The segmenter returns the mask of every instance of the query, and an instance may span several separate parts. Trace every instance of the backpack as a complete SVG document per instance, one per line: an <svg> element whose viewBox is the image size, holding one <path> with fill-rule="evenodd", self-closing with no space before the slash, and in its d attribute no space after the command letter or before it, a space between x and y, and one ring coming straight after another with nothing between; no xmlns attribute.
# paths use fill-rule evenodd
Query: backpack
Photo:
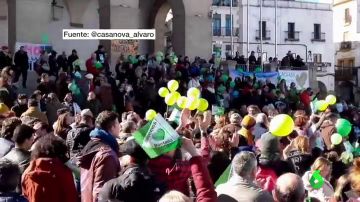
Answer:
<svg viewBox="0 0 360 202"><path fill-rule="evenodd" d="M90 132L94 129L84 125L71 129L68 133L66 139L66 144L69 149L70 153L70 158L71 158L77 155L86 145L90 140Z"/></svg>

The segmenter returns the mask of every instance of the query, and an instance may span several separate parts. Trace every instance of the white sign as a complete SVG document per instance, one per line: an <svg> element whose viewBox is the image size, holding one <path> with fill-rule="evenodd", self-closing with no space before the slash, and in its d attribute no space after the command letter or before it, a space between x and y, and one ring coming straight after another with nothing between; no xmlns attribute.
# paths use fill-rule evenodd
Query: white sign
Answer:
<svg viewBox="0 0 360 202"><path fill-rule="evenodd" d="M280 78L285 80L288 87L293 81L296 85L296 88L300 89L304 89L310 87L309 78L309 72L306 70L279 70L279 74Z"/></svg>

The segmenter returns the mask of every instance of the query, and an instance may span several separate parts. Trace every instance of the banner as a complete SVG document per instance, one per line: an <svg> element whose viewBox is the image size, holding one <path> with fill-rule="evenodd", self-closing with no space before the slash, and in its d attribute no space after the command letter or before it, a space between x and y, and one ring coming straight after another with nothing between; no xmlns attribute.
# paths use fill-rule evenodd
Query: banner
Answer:
<svg viewBox="0 0 360 202"><path fill-rule="evenodd" d="M111 43L111 53L115 55L117 59L122 53L125 56L130 55L134 55L134 56L138 54L139 45L139 41L137 40L112 40Z"/></svg>
<svg viewBox="0 0 360 202"><path fill-rule="evenodd" d="M255 76L257 81L261 81L265 82L266 80L270 80L272 84L277 84L278 80L279 74L278 72L257 72L259 73L255 73ZM254 75L254 73L252 72L243 72L236 70L233 69L228 71L230 71L230 74L229 74L232 79L235 80L235 78L239 77L248 76L253 77Z"/></svg>
<svg viewBox="0 0 360 202"><path fill-rule="evenodd" d="M34 66L37 60L39 59L41 50L44 50L48 52L48 53L52 50L52 46L49 44L38 44L28 43L16 42L15 48L15 52L19 50L21 46L24 46L24 50L27 52L29 60L29 69L32 70L34 69Z"/></svg>
<svg viewBox="0 0 360 202"><path fill-rule="evenodd" d="M181 146L181 139L177 132L174 130L160 114L156 114L158 115L151 121L134 133L134 137L136 142L143 148L150 158L155 158L161 155L174 150Z"/></svg>
<svg viewBox="0 0 360 202"><path fill-rule="evenodd" d="M293 81L296 85L296 88L299 89L305 89L309 87L310 86L309 79L309 72L306 70L279 70L279 75L281 79L285 79L288 88Z"/></svg>

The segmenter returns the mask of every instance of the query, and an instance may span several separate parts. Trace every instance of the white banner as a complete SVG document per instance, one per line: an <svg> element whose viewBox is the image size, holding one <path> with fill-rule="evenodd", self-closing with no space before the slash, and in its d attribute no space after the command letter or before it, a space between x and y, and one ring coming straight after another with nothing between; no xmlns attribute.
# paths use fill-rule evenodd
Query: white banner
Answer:
<svg viewBox="0 0 360 202"><path fill-rule="evenodd" d="M291 86L290 85L293 81L296 85L296 88L299 89L304 89L310 87L309 76L309 72L306 70L279 70L279 75L281 79L285 79L287 86Z"/></svg>

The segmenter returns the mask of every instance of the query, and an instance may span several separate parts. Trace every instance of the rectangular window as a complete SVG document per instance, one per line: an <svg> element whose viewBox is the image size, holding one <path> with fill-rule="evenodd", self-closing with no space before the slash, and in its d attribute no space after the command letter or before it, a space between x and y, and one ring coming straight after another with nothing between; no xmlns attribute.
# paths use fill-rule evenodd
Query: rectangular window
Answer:
<svg viewBox="0 0 360 202"><path fill-rule="evenodd" d="M295 39L295 23L288 23L288 39Z"/></svg>
<svg viewBox="0 0 360 202"><path fill-rule="evenodd" d="M313 54L314 62L315 63L322 63L322 55L320 54Z"/></svg>
<svg viewBox="0 0 360 202"><path fill-rule="evenodd" d="M220 36L221 34L221 15L219 14L214 14L213 17L213 36Z"/></svg>
<svg viewBox="0 0 360 202"><path fill-rule="evenodd" d="M321 40L321 24L314 24L314 39L319 40Z"/></svg>
<svg viewBox="0 0 360 202"><path fill-rule="evenodd" d="M212 5L216 6L220 6L221 0L213 0L213 4Z"/></svg>
<svg viewBox="0 0 360 202"><path fill-rule="evenodd" d="M347 62L348 67L354 67L354 59L349 59Z"/></svg>
<svg viewBox="0 0 360 202"><path fill-rule="evenodd" d="M232 26L230 25L234 23L231 23L231 15L227 14L226 13L226 17L225 28L226 36L230 36L231 34L231 28Z"/></svg>
<svg viewBox="0 0 360 202"><path fill-rule="evenodd" d="M338 60L337 66L339 67L343 67L344 65L344 60Z"/></svg>
<svg viewBox="0 0 360 202"><path fill-rule="evenodd" d="M262 32L261 34L263 39L266 39L267 37L267 35L266 30L267 32L266 25L266 21L262 21L260 22L259 20L259 29L258 38L260 38L260 32Z"/></svg>
<svg viewBox="0 0 360 202"><path fill-rule="evenodd" d="M345 15L344 17L345 21L346 26L347 25L351 24L351 19L350 10L351 9L347 8L345 10L344 16Z"/></svg>

